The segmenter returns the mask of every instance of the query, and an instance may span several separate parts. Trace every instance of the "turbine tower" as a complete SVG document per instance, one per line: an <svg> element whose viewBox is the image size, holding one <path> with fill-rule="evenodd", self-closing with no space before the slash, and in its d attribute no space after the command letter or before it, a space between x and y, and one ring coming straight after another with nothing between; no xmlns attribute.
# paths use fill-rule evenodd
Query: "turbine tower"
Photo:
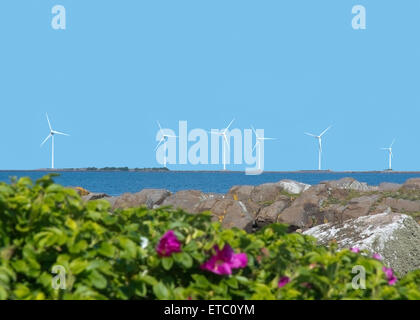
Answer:
<svg viewBox="0 0 420 320"><path fill-rule="evenodd" d="M322 137L331 127L330 125L328 128L324 130L321 134L317 135L313 135L315 134L305 132L306 135L311 136L317 139L318 141L318 170L321 170L322 149Z"/></svg>
<svg viewBox="0 0 420 320"><path fill-rule="evenodd" d="M230 149L229 144L229 142L226 134L235 119L233 119L226 128L222 129L219 131L213 131L209 132L212 134L216 134L223 137L223 169L225 172L226 168L226 146L229 150Z"/></svg>
<svg viewBox="0 0 420 320"><path fill-rule="evenodd" d="M162 143L164 146L164 151L163 149L164 155L164 166L166 169L167 165L166 163L167 161L166 157L167 147L167 142L169 138L177 138L177 136L169 135L165 134L158 120L157 123L160 129L159 132L161 133L162 137L158 143L155 149L155 153L159 147Z"/></svg>
<svg viewBox="0 0 420 320"><path fill-rule="evenodd" d="M41 144L41 148L51 137L52 143L52 162L51 169L54 169L54 135L60 135L69 136L68 134L53 130L47 113L46 112L46 116L50 131L50 133L49 134Z"/></svg>
<svg viewBox="0 0 420 320"><path fill-rule="evenodd" d="M256 137L256 142L253 148L252 153L256 148L258 144L258 170L261 170L261 142L265 140L276 140L276 138L272 138L264 137L259 136L253 126L251 126L254 133Z"/></svg>
<svg viewBox="0 0 420 320"><path fill-rule="evenodd" d="M389 168L388 170L392 171L392 158L393 156L392 147L395 141L395 140L394 138L391 144L388 148L381 148L381 150L387 150L389 155Z"/></svg>

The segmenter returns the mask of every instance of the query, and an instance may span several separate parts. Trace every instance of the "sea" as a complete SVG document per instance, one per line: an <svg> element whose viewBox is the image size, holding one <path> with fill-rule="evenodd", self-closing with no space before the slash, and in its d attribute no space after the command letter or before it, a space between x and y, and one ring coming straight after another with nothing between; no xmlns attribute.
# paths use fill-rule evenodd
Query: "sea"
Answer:
<svg viewBox="0 0 420 320"><path fill-rule="evenodd" d="M166 172L99 171L61 171L54 179L56 183L66 186L80 186L92 192L105 193L112 196L117 196L127 192L134 193L146 188L162 188L173 192L192 189L215 193L226 193L233 185L257 185L272 182L277 182L283 179L289 179L313 185L328 180L336 180L345 177L351 177L361 182L365 182L370 185L378 185L383 182L403 183L410 178L420 177L420 172L411 173L407 172L295 172L266 172L259 175L247 175L242 172L205 172L201 171L193 172L170 171ZM48 173L44 171L0 171L0 182L10 182L12 177L20 178L26 176L34 180L38 179Z"/></svg>

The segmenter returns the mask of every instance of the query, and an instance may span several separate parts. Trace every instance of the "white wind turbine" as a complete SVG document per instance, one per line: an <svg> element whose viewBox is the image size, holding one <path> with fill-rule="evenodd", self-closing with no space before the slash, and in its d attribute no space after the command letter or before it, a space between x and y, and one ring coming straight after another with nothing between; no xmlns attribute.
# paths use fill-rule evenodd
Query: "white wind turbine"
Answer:
<svg viewBox="0 0 420 320"><path fill-rule="evenodd" d="M155 149L155 153L156 151L163 142L164 146L164 150L163 148L164 156L164 165L165 169L167 167L166 160L167 162L166 156L167 148L167 144L168 138L177 138L177 136L169 135L165 134L159 122L158 120L157 123L160 129L159 133L160 132L162 136Z"/></svg>
<svg viewBox="0 0 420 320"><path fill-rule="evenodd" d="M50 133L49 134L41 144L41 148L47 141L47 140L51 138L52 140L52 164L51 168L54 169L54 135L60 135L69 136L68 134L53 130L47 113L46 112L46 116L48 123L50 131Z"/></svg>
<svg viewBox="0 0 420 320"><path fill-rule="evenodd" d="M389 155L389 169L387 170L392 170L392 158L393 156L392 147L395 141L395 140L394 138L391 144L388 148L381 148L381 150L387 150Z"/></svg>
<svg viewBox="0 0 420 320"><path fill-rule="evenodd" d="M258 169L261 170L261 142L265 140L276 140L276 138L260 137L257 133L254 127L252 126L251 126L254 133L256 137L256 142L253 148L252 153L256 148L258 144Z"/></svg>
<svg viewBox="0 0 420 320"><path fill-rule="evenodd" d="M223 169L225 172L226 168L226 146L229 150L230 149L229 144L229 142L226 134L235 119L233 119L226 128L222 129L218 131L213 131L209 132L212 134L216 134L223 137Z"/></svg>
<svg viewBox="0 0 420 320"><path fill-rule="evenodd" d="M313 137L317 139L318 139L318 158L319 162L318 160L318 170L321 170L321 166L322 150L322 137L331 127L330 125L328 128L324 130L321 134L317 135L313 135L315 134L305 132L305 134Z"/></svg>

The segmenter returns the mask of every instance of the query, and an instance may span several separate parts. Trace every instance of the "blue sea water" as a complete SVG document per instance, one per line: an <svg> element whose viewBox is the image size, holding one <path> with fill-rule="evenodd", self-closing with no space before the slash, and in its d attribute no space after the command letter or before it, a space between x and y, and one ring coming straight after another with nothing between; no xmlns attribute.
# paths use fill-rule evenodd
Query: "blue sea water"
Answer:
<svg viewBox="0 0 420 320"><path fill-rule="evenodd" d="M93 192L103 192L115 196L128 192L134 193L146 188L163 188L175 192L180 190L193 189L200 190L204 192L226 193L233 185L257 185L270 182L276 182L286 178L309 184L317 184L322 181L329 180L336 180L345 177L351 177L361 182L365 182L371 185L377 185L383 182L404 183L408 178L420 177L420 173L386 172L346 173L322 172L318 173L314 172L267 172L260 175L252 176L246 175L241 172L60 172L60 176L54 178L56 182L65 186L80 186ZM9 182L11 177L17 177L28 176L34 180L39 178L46 174L46 172L34 171L4 171L0 173L0 181Z"/></svg>

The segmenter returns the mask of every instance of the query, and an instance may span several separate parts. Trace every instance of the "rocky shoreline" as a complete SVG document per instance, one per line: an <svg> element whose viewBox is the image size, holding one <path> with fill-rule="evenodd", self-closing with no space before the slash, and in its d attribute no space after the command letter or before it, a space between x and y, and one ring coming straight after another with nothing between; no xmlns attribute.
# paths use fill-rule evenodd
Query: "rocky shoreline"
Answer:
<svg viewBox="0 0 420 320"><path fill-rule="evenodd" d="M107 200L113 210L134 207L146 206L150 209L169 206L191 213L211 212L215 221L219 221L225 229L234 227L253 232L269 224L276 222L289 225L289 231L301 232L314 236L321 243L326 244L333 240L340 247L355 247L379 254L384 258L384 262L395 269L400 275L420 267L420 178L408 179L404 184L383 183L378 186L371 186L351 178L344 178L339 180L326 181L316 185L310 185L290 180L284 180L274 183L268 183L256 186L246 185L234 186L225 194L206 193L196 190L186 190L173 193L163 189L145 189L133 194L129 193L114 197L99 193L91 193L78 187L79 192L86 201L101 199Z"/></svg>

